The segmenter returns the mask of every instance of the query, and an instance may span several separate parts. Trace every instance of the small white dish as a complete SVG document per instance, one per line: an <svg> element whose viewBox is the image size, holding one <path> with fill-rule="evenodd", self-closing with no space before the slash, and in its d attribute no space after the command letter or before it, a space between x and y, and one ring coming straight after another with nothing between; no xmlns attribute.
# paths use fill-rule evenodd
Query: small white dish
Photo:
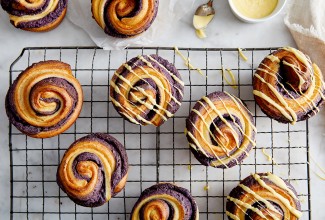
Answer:
<svg viewBox="0 0 325 220"><path fill-rule="evenodd" d="M274 17L279 14L284 7L287 1L288 0L278 0L277 6L276 7L271 14L265 17L261 18L250 18L246 16L245 16L238 11L233 2L233 0L228 0L231 10L236 17L242 21L249 23L256 23L266 21Z"/></svg>

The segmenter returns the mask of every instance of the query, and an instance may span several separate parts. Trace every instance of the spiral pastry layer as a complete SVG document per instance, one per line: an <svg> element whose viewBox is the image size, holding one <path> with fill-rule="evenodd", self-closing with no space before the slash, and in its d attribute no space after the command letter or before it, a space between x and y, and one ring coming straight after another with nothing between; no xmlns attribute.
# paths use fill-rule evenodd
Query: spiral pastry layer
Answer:
<svg viewBox="0 0 325 220"><path fill-rule="evenodd" d="M151 25L155 19L158 11L159 0L92 0L92 11L93 17L101 28L109 35L114 36L112 37L126 38L138 35L147 30Z"/></svg>
<svg viewBox="0 0 325 220"><path fill-rule="evenodd" d="M82 89L78 81L73 75L69 65L59 61L44 61L34 64L22 72L14 82L9 89L6 98L6 112L11 123L20 131L29 136L37 138L47 138L55 136L65 131L75 122L79 115L82 107L83 97Z"/></svg>
<svg viewBox="0 0 325 220"><path fill-rule="evenodd" d="M66 151L58 168L57 175L57 182L61 189L77 204L87 207L95 207L100 206L109 201L114 196L123 189L126 183L128 172L128 159L125 149L121 143L111 136L107 134L95 133L82 138L73 143Z"/></svg>
<svg viewBox="0 0 325 220"><path fill-rule="evenodd" d="M143 125L152 124L159 127L162 124L178 110L181 104L183 97L184 84L176 68L166 60L156 55L145 55L136 57L121 66L115 73L110 82L110 98L117 111L126 119L133 123Z"/></svg>
<svg viewBox="0 0 325 220"><path fill-rule="evenodd" d="M256 130L252 115L242 102L241 100L236 97L225 92L214 92L202 98L195 105L191 111L189 116L186 121L186 126L185 133L190 144L190 148L194 155L203 165L221 168L229 168L238 164L246 157L253 146L255 146L255 138Z"/></svg>
<svg viewBox="0 0 325 220"><path fill-rule="evenodd" d="M249 219L253 220L262 219L270 219L277 220L281 219L288 220L296 220L300 218L302 214L300 208L300 203L295 190L290 183L271 173L260 173L258 174L253 174L242 180L238 186L232 190L227 198L226 213L229 219L238 220L244 220Z"/></svg>
<svg viewBox="0 0 325 220"><path fill-rule="evenodd" d="M48 31L53 29L59 25L65 16L67 9L68 0L1 0L1 4L3 8L9 15L10 20L13 25L17 28L29 31L38 32Z"/></svg>
<svg viewBox="0 0 325 220"><path fill-rule="evenodd" d="M135 204L131 213L131 220L157 220L155 219L164 220L180 220L178 219L187 220L199 220L199 211L196 202L187 189L180 187L170 183L159 183L148 188L142 192L138 200Z"/></svg>
<svg viewBox="0 0 325 220"><path fill-rule="evenodd" d="M290 47L286 47L278 50L265 57L255 72L253 83L255 100L265 114L274 119L280 122L294 124L299 121L305 120L316 114L319 110L320 106L324 103L324 93L325 95L323 77L321 71L317 65L312 63L309 57L300 51Z"/></svg>

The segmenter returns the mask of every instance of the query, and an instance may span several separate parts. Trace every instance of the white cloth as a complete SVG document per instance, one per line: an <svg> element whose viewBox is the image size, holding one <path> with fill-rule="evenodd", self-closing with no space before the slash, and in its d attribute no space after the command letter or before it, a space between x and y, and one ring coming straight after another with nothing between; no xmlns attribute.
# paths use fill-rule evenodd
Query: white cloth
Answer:
<svg viewBox="0 0 325 220"><path fill-rule="evenodd" d="M285 23L289 29L299 49L310 56L313 62L317 64L325 75L325 0L291 0L289 7L288 12L284 20Z"/></svg>
<svg viewBox="0 0 325 220"><path fill-rule="evenodd" d="M159 8L157 16L153 24L147 31L143 33L138 36L125 39L122 39L111 37L104 33L104 32L92 17L91 8L91 0L73 0L69 2L70 6L68 6L74 10L68 10L67 17L71 22L85 30L97 46L101 47L105 49L110 50L123 49L128 46L145 46L149 44L160 34L166 33L172 28L174 23L192 9L195 0L159 0Z"/></svg>

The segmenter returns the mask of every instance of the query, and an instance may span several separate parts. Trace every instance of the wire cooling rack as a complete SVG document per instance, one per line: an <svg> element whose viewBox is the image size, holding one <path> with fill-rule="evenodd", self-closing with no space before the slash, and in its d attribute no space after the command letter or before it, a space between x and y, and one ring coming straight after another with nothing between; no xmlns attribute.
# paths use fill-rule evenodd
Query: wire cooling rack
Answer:
<svg viewBox="0 0 325 220"><path fill-rule="evenodd" d="M311 219L310 204L310 185L308 145L308 121L301 122L293 126L279 123L266 117L256 105L252 93L252 78L254 70L265 56L277 48L244 49L244 53L249 60L243 62L237 49L216 48L210 49L178 48L189 59L194 66L201 68L205 76L201 75L194 70L189 70L173 48L129 48L123 51L107 51L92 47L72 47L56 48L25 48L10 68L10 85L19 73L33 63L43 60L61 60L70 64L74 74L83 86L84 96L84 105L81 115L73 126L61 135L48 139L36 139L25 136L13 126L9 125L9 139L11 180L11 219L25 220L52 219L66 220L77 219L129 219L132 207L143 190L158 182L173 182L190 190L199 205L200 219L227 219L225 212L226 197L239 181L254 172L272 172L291 182L297 190L301 201L303 213L302 219ZM203 96L218 90L226 91L241 98L253 114L258 131L257 138L257 146L241 164L226 170L202 166L191 154L184 134L185 120L195 102ZM140 54L158 54L176 65L185 83L185 96L181 107L174 117L170 119L159 128L148 126L143 127L129 123L121 118L108 100L109 80L116 69L123 63ZM74 140L93 132L105 132L114 136L126 147L130 164L129 177L125 189L108 203L98 208L87 208L75 205L59 187L56 182L56 170L65 151ZM226 83L221 73L222 66L232 70L238 83L236 89ZM263 154L262 150L274 158L273 164Z"/></svg>

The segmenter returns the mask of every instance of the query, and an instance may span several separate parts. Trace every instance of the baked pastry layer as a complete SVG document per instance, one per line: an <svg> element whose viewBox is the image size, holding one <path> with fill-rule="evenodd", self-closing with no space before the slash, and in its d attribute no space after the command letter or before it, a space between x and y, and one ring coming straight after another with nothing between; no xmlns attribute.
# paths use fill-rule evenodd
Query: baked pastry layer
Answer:
<svg viewBox="0 0 325 220"><path fill-rule="evenodd" d="M78 81L73 75L69 65L59 61L43 61L32 65L22 72L10 87L6 97L6 112L11 123L19 130L25 134L37 138L46 138L55 136L65 131L75 122L79 115L82 107L83 98L83 94L81 86Z"/></svg>
<svg viewBox="0 0 325 220"><path fill-rule="evenodd" d="M227 198L226 213L230 220L263 219L277 219L296 220L300 218L302 214L299 200L296 191L290 183L271 173L259 173L257 174L253 174L242 180L238 186L232 190Z"/></svg>
<svg viewBox="0 0 325 220"><path fill-rule="evenodd" d="M57 175L57 182L61 189L76 203L82 206L91 207L95 207L100 206L107 202L114 196L124 188L127 179L128 169L128 158L124 147L121 143L111 136L107 134L95 133L82 138L73 143L66 151L58 168Z"/></svg>
<svg viewBox="0 0 325 220"><path fill-rule="evenodd" d="M265 114L271 118L283 123L289 123L294 124L299 121L305 120L318 113L324 101L325 96L323 76L318 66L312 62L308 56L296 49L289 47L284 47L272 53L263 59L256 71L253 82L255 100Z"/></svg>
<svg viewBox="0 0 325 220"><path fill-rule="evenodd" d="M3 8L9 15L10 20L13 25L17 28L29 31L38 32L42 32L51 30L58 26L61 22L65 16L67 9L68 0L32 0L34 1L26 0L19 0L21 1L13 0L2 0L1 4Z"/></svg>
<svg viewBox="0 0 325 220"><path fill-rule="evenodd" d="M93 17L101 28L108 34L114 37L126 38L138 35L147 30L151 25L155 19L158 11L159 0L92 0L92 11Z"/></svg>
<svg viewBox="0 0 325 220"><path fill-rule="evenodd" d="M247 157L252 147L255 146L255 140L256 130L251 112L245 106L240 99L226 92L213 92L205 97L201 98L195 105L191 111L189 116L186 121L186 126L185 133L190 144L190 148L194 155L203 165L221 168L230 168L240 163L243 159Z"/></svg>
<svg viewBox="0 0 325 220"><path fill-rule="evenodd" d="M125 63L115 72L110 82L110 98L115 108L124 118L133 123L144 125L151 124L159 127L162 124L178 110L181 104L183 97L184 84L175 66L157 55L144 55L136 57Z"/></svg>
<svg viewBox="0 0 325 220"><path fill-rule="evenodd" d="M194 220L199 220L199 213L197 205L194 199L188 190L170 183L159 183L148 188L142 192L138 200L135 204L132 210L130 220L146 219L147 220L152 219L166 220L171 219Z"/></svg>

